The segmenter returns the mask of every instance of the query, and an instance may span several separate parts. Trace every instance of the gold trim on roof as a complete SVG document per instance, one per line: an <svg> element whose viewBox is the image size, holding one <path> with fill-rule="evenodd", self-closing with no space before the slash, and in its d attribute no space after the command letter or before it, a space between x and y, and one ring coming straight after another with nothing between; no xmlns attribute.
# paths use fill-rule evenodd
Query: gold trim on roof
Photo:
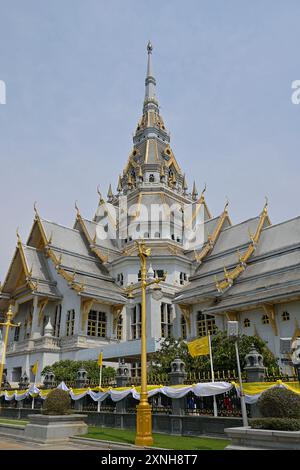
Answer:
<svg viewBox="0 0 300 470"><path fill-rule="evenodd" d="M254 235L250 235L250 239L251 241L247 249L243 255L238 252L239 263L237 265L232 271L228 271L224 267L224 279L220 281L216 281L216 287L219 292L221 292L232 285L234 280L246 269L246 265L249 259L256 249L256 245L259 241L262 229L266 220L270 221L269 220L267 208L268 206L268 202L267 199L260 217L259 222Z"/></svg>
<svg viewBox="0 0 300 470"><path fill-rule="evenodd" d="M78 294L84 291L84 284L81 283L79 284L75 282L75 272L71 275L67 272L61 267L62 259L62 253L58 258L50 247L51 239L48 239L38 212L35 206L35 212L36 214L35 219L37 223L44 243L44 247L46 256L50 258L54 264L58 273L67 281L71 288L75 290ZM77 210L77 214L80 214L79 210L76 203Z"/></svg>
<svg viewBox="0 0 300 470"><path fill-rule="evenodd" d="M17 231L17 244L21 260L22 265L25 275L26 282L32 292L36 291L38 286L38 282L33 282L32 279L32 267L30 270L29 267L28 268L26 257L21 239L18 230Z"/></svg>
<svg viewBox="0 0 300 470"><path fill-rule="evenodd" d="M173 164L176 170L179 174L181 174L181 170L176 160L173 152L171 148L168 143L165 148L163 152L163 153L169 157L169 160L166 162L168 167L170 167L173 162Z"/></svg>
<svg viewBox="0 0 300 470"><path fill-rule="evenodd" d="M184 229L189 229L197 216L202 206L203 205L206 209L210 219L211 217L211 215L208 210L206 205L205 200L204 194L206 190L206 184L198 200L190 203L193 207L194 203L196 205L196 209L194 213L190 219L189 219L185 225Z"/></svg>
<svg viewBox="0 0 300 470"><path fill-rule="evenodd" d="M108 261L108 257L105 255L101 253L100 249L95 246L95 242L96 234L95 232L95 238L93 239L92 240L90 236L80 212L77 212L77 216L76 218L79 223L86 238L89 244L91 251L96 254L96 255L100 260L102 263L106 263Z"/></svg>
<svg viewBox="0 0 300 470"><path fill-rule="evenodd" d="M207 242L200 252L199 255L195 250L195 258L198 263L201 263L205 256L207 256L212 250L219 236L223 226L226 219L228 219L228 212L227 208L228 206L228 202L226 202L222 215L221 215L217 225L214 230L211 236L209 234L208 237Z"/></svg>

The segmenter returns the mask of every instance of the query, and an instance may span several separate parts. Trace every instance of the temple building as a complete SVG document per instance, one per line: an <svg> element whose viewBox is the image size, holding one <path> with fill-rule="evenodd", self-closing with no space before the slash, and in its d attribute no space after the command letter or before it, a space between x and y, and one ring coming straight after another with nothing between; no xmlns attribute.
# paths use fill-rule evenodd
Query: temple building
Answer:
<svg viewBox="0 0 300 470"><path fill-rule="evenodd" d="M205 199L205 188L199 195L194 182L191 190L170 146L170 137L161 115L156 94L156 82L152 69L152 46L150 42L147 47L148 59L143 110L133 138L133 146L124 169L118 179L115 191L109 186L106 201L99 190L99 201L93 221L85 218L77 205L74 226L68 227L44 219L36 206L33 224L26 242L17 233L17 246L0 291L0 311L3 316L11 303L14 313L14 321L22 323L20 327L11 329L7 357L7 380L12 383L18 382L23 371L32 377L31 366L39 360L38 382L43 368L59 360L70 359L78 360L97 359L99 351L103 350L104 363L116 363L121 356L130 365L132 376L140 374L141 297L138 288L131 297L126 294L126 288L137 286L140 280L140 261L137 255L136 239L144 239L151 252L148 269L148 278L161 278L160 284L151 286L147 293L147 346L149 355L158 350L162 339L171 336L188 340L226 329L227 320L238 320L240 333L256 335L267 341L268 348L279 358L279 365L286 371L289 366L289 345L291 340L300 334L300 217L273 226L269 220L267 202L263 204L256 216L236 225L230 221L227 202L215 218L211 215ZM192 242L188 232L193 232Z"/></svg>

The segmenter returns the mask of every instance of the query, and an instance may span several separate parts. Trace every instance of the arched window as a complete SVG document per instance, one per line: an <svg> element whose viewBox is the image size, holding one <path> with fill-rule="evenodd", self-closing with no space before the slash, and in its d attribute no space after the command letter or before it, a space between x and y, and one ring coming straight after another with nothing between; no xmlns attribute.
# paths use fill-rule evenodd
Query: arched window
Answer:
<svg viewBox="0 0 300 470"><path fill-rule="evenodd" d="M245 318L244 321L244 327L246 328L250 327L250 320L247 318Z"/></svg>
<svg viewBox="0 0 300 470"><path fill-rule="evenodd" d="M186 320L182 314L181 319L181 337L184 339L188 338L187 337L187 324Z"/></svg>
<svg viewBox="0 0 300 470"><path fill-rule="evenodd" d="M150 174L149 177L149 181L150 183L155 182L155 179L154 174Z"/></svg>
<svg viewBox="0 0 300 470"><path fill-rule="evenodd" d="M262 323L265 324L269 324L270 320L269 322L269 316L266 314L262 316Z"/></svg>
<svg viewBox="0 0 300 470"><path fill-rule="evenodd" d="M282 313L282 320L284 321L288 321L290 320L290 316L289 312L285 311Z"/></svg>

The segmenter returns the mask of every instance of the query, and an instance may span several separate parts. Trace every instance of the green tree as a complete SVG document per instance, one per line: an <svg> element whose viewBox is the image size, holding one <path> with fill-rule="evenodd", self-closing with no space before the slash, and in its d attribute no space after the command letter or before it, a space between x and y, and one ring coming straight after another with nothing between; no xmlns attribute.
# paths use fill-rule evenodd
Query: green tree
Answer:
<svg viewBox="0 0 300 470"><path fill-rule="evenodd" d="M188 351L187 343L181 339L167 338L161 343L161 349L152 355L151 360L151 371L155 373L166 373L170 372L170 363L178 356L186 363L186 372L210 372L210 365L209 356L200 356L193 358ZM214 366L215 371L237 370L234 342L227 337L227 332L220 332L212 337L212 350ZM240 335L238 339L238 344L242 369L245 365L245 356L251 349L253 345L263 355L264 361L264 365L268 368L274 367L278 368L277 360L272 353L267 347L265 342L261 339L255 336Z"/></svg>
<svg viewBox="0 0 300 470"><path fill-rule="evenodd" d="M55 374L55 379L59 382L63 381L68 382L74 382L77 377L77 372L82 366L87 372L87 376L91 383L98 383L99 379L99 367L97 361L90 360L84 361L63 360L56 362L50 366L46 366L42 371L42 376L51 371ZM103 367L102 374L103 380L112 379L115 377L116 373L115 369L111 367Z"/></svg>

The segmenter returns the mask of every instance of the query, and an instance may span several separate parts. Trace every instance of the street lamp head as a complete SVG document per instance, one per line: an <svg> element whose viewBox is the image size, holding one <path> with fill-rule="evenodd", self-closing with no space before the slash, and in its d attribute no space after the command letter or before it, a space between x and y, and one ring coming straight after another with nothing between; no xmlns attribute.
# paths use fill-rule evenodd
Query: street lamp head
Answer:
<svg viewBox="0 0 300 470"><path fill-rule="evenodd" d="M13 315L12 306L10 303L9 308L6 315L8 320L10 320L12 317Z"/></svg>

